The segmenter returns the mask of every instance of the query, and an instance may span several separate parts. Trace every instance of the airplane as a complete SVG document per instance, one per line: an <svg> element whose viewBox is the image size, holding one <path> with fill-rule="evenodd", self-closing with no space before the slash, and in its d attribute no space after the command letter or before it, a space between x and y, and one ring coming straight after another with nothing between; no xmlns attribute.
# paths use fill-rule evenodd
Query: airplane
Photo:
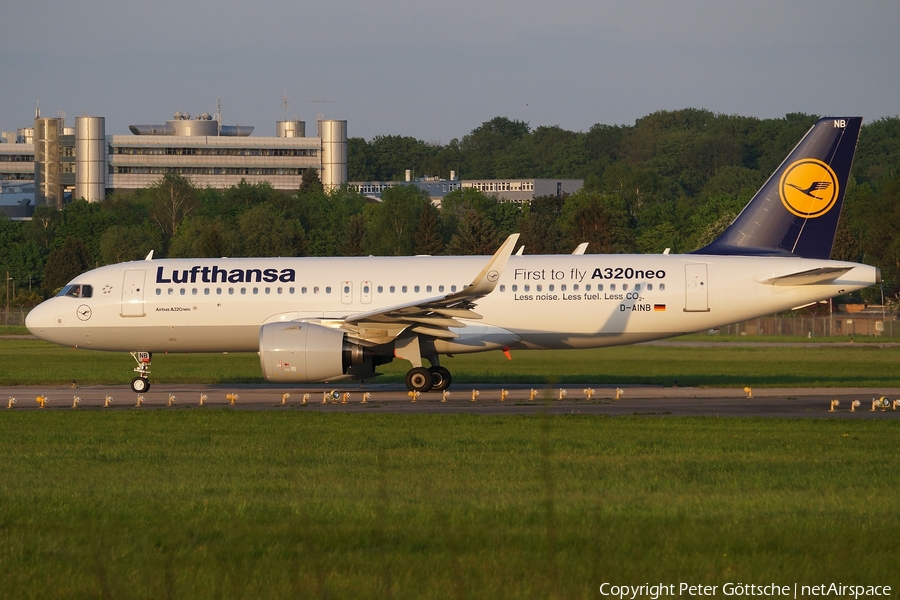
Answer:
<svg viewBox="0 0 900 600"><path fill-rule="evenodd" d="M731 224L711 244L688 254L595 255L579 253L560 255L513 255L519 234L510 235L492 257L452 256L289 258L152 259L105 266L81 274L26 316L26 327L37 337L63 346L131 353L137 364L130 388L139 394L148 390L152 353L258 352L263 378L271 382L300 383L364 380L377 375L377 367L397 359L410 361L405 383L410 391L445 390L453 379L440 357L474 352L604 347L645 342L713 328L807 305L880 283L881 271L868 265L829 260L862 121L861 117L819 119Z"/></svg>

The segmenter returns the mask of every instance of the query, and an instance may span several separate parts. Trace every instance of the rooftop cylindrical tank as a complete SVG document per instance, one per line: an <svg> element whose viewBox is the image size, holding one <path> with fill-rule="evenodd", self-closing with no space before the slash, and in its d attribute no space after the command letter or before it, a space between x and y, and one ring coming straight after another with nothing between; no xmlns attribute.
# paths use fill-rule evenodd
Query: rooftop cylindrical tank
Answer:
<svg viewBox="0 0 900 600"><path fill-rule="evenodd" d="M62 188L59 184L59 119L44 118L38 117L34 121L34 206L40 206L45 205L63 208L63 199Z"/></svg>
<svg viewBox="0 0 900 600"><path fill-rule="evenodd" d="M16 135L16 143L33 144L34 140L35 129L32 127L30 128L18 128Z"/></svg>
<svg viewBox="0 0 900 600"><path fill-rule="evenodd" d="M219 135L224 136L228 136L245 137L250 136L254 129L254 126L242 126L238 125L234 126L226 126L224 125L219 128Z"/></svg>
<svg viewBox="0 0 900 600"><path fill-rule="evenodd" d="M175 136L215 136L219 135L219 129L217 121L201 119L196 119L190 120L186 119L167 121L166 126L167 128L171 127Z"/></svg>
<svg viewBox="0 0 900 600"><path fill-rule="evenodd" d="M301 120L288 120L284 121L276 121L276 137L285 138L292 138L305 137L305 123Z"/></svg>
<svg viewBox="0 0 900 600"><path fill-rule="evenodd" d="M324 189L329 190L338 187L347 182L348 162L347 155L347 120L324 120L318 122L318 129L320 133L322 148L322 175L321 179Z"/></svg>
<svg viewBox="0 0 900 600"><path fill-rule="evenodd" d="M48 205L63 209L63 195L59 180L60 172L60 160L59 144L60 122L58 118L44 118L36 117L34 123L34 127L32 131L35 155L35 206Z"/></svg>
<svg viewBox="0 0 900 600"><path fill-rule="evenodd" d="M74 195L75 199L84 199L90 202L99 202L105 198L106 181L105 177L107 160L106 156L105 117L80 116L76 117L75 142L76 181Z"/></svg>

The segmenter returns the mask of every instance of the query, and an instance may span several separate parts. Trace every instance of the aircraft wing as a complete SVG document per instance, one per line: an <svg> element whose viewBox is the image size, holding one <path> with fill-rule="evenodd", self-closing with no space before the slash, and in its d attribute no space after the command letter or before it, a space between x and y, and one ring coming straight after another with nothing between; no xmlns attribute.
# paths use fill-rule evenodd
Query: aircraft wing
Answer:
<svg viewBox="0 0 900 600"><path fill-rule="evenodd" d="M509 236L470 284L457 292L351 315L334 324L345 330L360 343L373 345L390 342L406 329L425 335L448 339L455 338L459 335L451 331L450 327L464 327L465 323L456 319L481 319L481 315L473 311L478 300L494 290L513 250L519 234Z"/></svg>
<svg viewBox="0 0 900 600"><path fill-rule="evenodd" d="M832 281L843 275L855 267L823 267L772 278L758 282L775 286L790 286L811 285L827 283Z"/></svg>

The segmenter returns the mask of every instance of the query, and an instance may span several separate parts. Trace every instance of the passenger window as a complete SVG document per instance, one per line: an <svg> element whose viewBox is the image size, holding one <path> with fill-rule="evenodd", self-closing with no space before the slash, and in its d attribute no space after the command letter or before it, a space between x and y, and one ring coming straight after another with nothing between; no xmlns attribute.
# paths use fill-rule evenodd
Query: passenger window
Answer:
<svg viewBox="0 0 900 600"><path fill-rule="evenodd" d="M432 291L432 287L433 286L430 285L426 286L426 291L427 293L431 293Z"/></svg>
<svg viewBox="0 0 900 600"><path fill-rule="evenodd" d="M394 293L395 291L395 286L391 285L389 288L390 293Z"/></svg>
<svg viewBox="0 0 900 600"><path fill-rule="evenodd" d="M647 285L647 289L648 291L652 291L653 287L653 284L648 283Z"/></svg>
<svg viewBox="0 0 900 600"><path fill-rule="evenodd" d="M530 284L525 284L524 287L524 291L526 292L530 291Z"/></svg>
<svg viewBox="0 0 900 600"><path fill-rule="evenodd" d="M561 291L565 292L566 290L566 284L562 284L561 287Z"/></svg>
<svg viewBox="0 0 900 600"><path fill-rule="evenodd" d="M217 295L221 295L222 293L222 288L216 288L216 293Z"/></svg>
<svg viewBox="0 0 900 600"><path fill-rule="evenodd" d="M635 284L635 291L640 291L641 289L641 284Z"/></svg>
<svg viewBox="0 0 900 600"><path fill-rule="evenodd" d="M228 293L229 295L233 295L234 293L234 288L230 287L228 289Z"/></svg>
<svg viewBox="0 0 900 600"><path fill-rule="evenodd" d="M181 296L186 294L186 292L185 288L180 288L179 292Z"/></svg>
<svg viewBox="0 0 900 600"><path fill-rule="evenodd" d="M209 295L210 293L210 289L208 288L204 288L204 295Z"/></svg>
<svg viewBox="0 0 900 600"><path fill-rule="evenodd" d="M377 288L377 291L379 294L383 293L383 286L379 285Z"/></svg>
<svg viewBox="0 0 900 600"><path fill-rule="evenodd" d="M665 284L663 283L662 282L659 286L659 290L662 291L666 290L665 289Z"/></svg>
<svg viewBox="0 0 900 600"><path fill-rule="evenodd" d="M513 284L512 286L512 290L513 292L517 292L518 290L517 284Z"/></svg>
<svg viewBox="0 0 900 600"><path fill-rule="evenodd" d="M319 288L318 286L314 286L313 289L313 294L318 294L319 292Z"/></svg>
<svg viewBox="0 0 900 600"><path fill-rule="evenodd" d="M505 292L505 285L501 284L499 287L499 291L501 292Z"/></svg>
<svg viewBox="0 0 900 600"><path fill-rule="evenodd" d="M277 294L282 294L283 292L283 288L279 287L277 289Z"/></svg>
<svg viewBox="0 0 900 600"><path fill-rule="evenodd" d="M420 291L420 286L418 285L417 284L414 288L414 292L417 293L421 292Z"/></svg>
<svg viewBox="0 0 900 600"><path fill-rule="evenodd" d="M451 285L451 292L456 292L457 288L457 286L455 285Z"/></svg>
<svg viewBox="0 0 900 600"><path fill-rule="evenodd" d="M345 294L349 294L350 292L350 287L345 285L343 289L343 293Z"/></svg>
<svg viewBox="0 0 900 600"><path fill-rule="evenodd" d="M579 284L573 284L573 291L578 291L579 289Z"/></svg>
<svg viewBox="0 0 900 600"><path fill-rule="evenodd" d="M331 288L330 286L326 286L325 291L326 294L330 294L331 292Z"/></svg>
<svg viewBox="0 0 900 600"><path fill-rule="evenodd" d="M252 287L252 292L255 296L256 295L259 293L259 288L255 287L253 289Z"/></svg>
<svg viewBox="0 0 900 600"><path fill-rule="evenodd" d="M628 284L626 283L625 285L624 283L622 287L623 291L627 291L628 289Z"/></svg>
<svg viewBox="0 0 900 600"><path fill-rule="evenodd" d="M614 291L616 290L616 286L615 284L611 284L610 287L610 291Z"/></svg>
<svg viewBox="0 0 900 600"><path fill-rule="evenodd" d="M271 288L267 287L265 289L265 294L270 294L271 292Z"/></svg>
<svg viewBox="0 0 900 600"><path fill-rule="evenodd" d="M591 291L591 284L586 284L585 289L587 292ZM602 290L602 285L599 285L598 287L598 291Z"/></svg>
<svg viewBox="0 0 900 600"><path fill-rule="evenodd" d="M441 293L445 292L444 291L444 285L439 285L438 290Z"/></svg>
<svg viewBox="0 0 900 600"><path fill-rule="evenodd" d="M551 283L548 287L548 291L552 292L553 290L554 292L554 285L552 284Z"/></svg>
<svg viewBox="0 0 900 600"><path fill-rule="evenodd" d="M242 287L240 290L241 295L246 295L246 288Z"/></svg>
<svg viewBox="0 0 900 600"><path fill-rule="evenodd" d="M537 292L541 292L542 290L542 284L537 284L536 286L536 290Z"/></svg>
<svg viewBox="0 0 900 600"><path fill-rule="evenodd" d="M170 295L173 295L174 291L173 288L168 288L167 292L169 296Z"/></svg>
<svg viewBox="0 0 900 600"><path fill-rule="evenodd" d="M156 288L156 295L161 295L162 291L160 288Z"/></svg>
<svg viewBox="0 0 900 600"><path fill-rule="evenodd" d="M402 293L407 293L407 289L408 289L406 285L403 285L401 289Z"/></svg>
<svg viewBox="0 0 900 600"><path fill-rule="evenodd" d="M307 289L304 285L302 288L301 286L301 294L305 294L307 293Z"/></svg>
<svg viewBox="0 0 900 600"><path fill-rule="evenodd" d="M197 295L198 293L198 292L197 288L192 288L192 295Z"/></svg>
<svg viewBox="0 0 900 600"><path fill-rule="evenodd" d="M292 295L295 293L295 289L294 287L290 287L289 290L289 294L293 294Z"/></svg>

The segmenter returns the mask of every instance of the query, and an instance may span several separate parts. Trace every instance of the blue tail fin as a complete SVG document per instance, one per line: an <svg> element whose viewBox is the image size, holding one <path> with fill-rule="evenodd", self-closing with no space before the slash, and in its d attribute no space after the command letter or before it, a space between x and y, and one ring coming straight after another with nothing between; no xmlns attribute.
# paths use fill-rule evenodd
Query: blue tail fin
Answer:
<svg viewBox="0 0 900 600"><path fill-rule="evenodd" d="M861 117L846 118L824 118L817 121L774 173L719 238L693 253L717 255L792 255L807 258L829 259L832 248L862 121Z"/></svg>

